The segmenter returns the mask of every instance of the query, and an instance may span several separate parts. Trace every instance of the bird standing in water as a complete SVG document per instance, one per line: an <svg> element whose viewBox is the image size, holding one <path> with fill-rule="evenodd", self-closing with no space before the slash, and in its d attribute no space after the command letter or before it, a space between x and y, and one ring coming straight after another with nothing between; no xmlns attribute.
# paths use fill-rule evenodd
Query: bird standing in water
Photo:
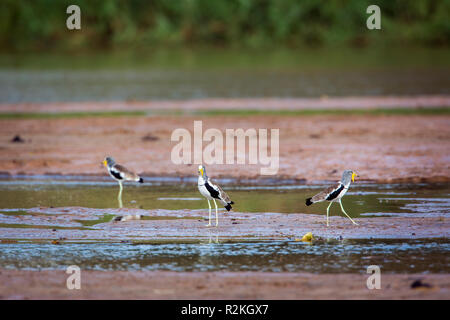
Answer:
<svg viewBox="0 0 450 320"><path fill-rule="evenodd" d="M103 161L103 165L108 168L108 172L112 178L119 182L120 189L118 197L119 201L119 207L122 207L122 203L121 198L123 188L122 183L124 181L133 181L143 183L143 179L140 176L121 165L116 163L112 157L106 157Z"/></svg>
<svg viewBox="0 0 450 320"><path fill-rule="evenodd" d="M341 199L345 194L347 192L351 182L354 182L354 179L357 175L354 171L350 170L344 170L341 181L338 182L334 185L329 187L321 192L310 198L306 199L306 205L309 206L314 203L325 201L331 202L327 208L327 226L329 226L329 209L333 202L339 202L342 212L351 220L353 224L358 225L345 211L342 204Z"/></svg>
<svg viewBox="0 0 450 320"><path fill-rule="evenodd" d="M220 201L227 211L229 211L232 209L231 204L234 204L234 202L230 200L229 196L223 191L221 187L213 182L207 177L205 167L201 165L198 168L198 188L201 194L208 200L209 210L209 222L207 226L211 226L211 207L210 200L213 200L215 205L216 211L216 226L218 226L218 209L216 199Z"/></svg>

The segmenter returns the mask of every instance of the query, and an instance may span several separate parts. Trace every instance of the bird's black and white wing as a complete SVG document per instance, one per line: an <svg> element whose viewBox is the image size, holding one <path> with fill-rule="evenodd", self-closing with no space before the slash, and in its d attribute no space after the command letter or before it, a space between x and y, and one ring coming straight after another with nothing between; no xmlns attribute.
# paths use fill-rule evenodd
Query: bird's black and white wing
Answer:
<svg viewBox="0 0 450 320"><path fill-rule="evenodd" d="M141 182L143 180L137 174L129 170L125 167L121 165L117 164L116 164L110 168L110 171L111 175L115 177L116 179L123 180L137 181Z"/></svg>
<svg viewBox="0 0 450 320"><path fill-rule="evenodd" d="M116 179L121 180L123 180L124 179L124 175L122 171L118 168L118 165L115 165L109 168L108 167L110 175Z"/></svg>
<svg viewBox="0 0 450 320"><path fill-rule="evenodd" d="M314 203L323 201L328 200L326 201L331 201L337 198L341 193L344 190L345 186L340 182L339 182L334 185L327 188L319 193L315 195L311 198L306 199L306 205L310 205Z"/></svg>
<svg viewBox="0 0 450 320"><path fill-rule="evenodd" d="M231 209L231 204L235 204L234 203L222 188L217 184L212 181L212 180L208 179L208 180L205 184L206 187L210 193L212 197L217 199L220 200L225 207L228 211Z"/></svg>

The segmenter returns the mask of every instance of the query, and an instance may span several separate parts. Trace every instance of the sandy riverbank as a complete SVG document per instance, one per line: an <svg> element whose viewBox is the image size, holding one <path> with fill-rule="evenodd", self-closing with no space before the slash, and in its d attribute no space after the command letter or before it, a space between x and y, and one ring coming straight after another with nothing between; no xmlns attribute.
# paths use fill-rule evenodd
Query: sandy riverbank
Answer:
<svg viewBox="0 0 450 320"><path fill-rule="evenodd" d="M368 275L360 274L327 274L236 272L165 272L161 271L151 272L143 271L129 272L115 271L111 272L97 271L81 271L81 290L68 290L66 286L67 275L64 270L29 271L23 270L9 270L1 269L0 274L0 299L7 299L449 299L450 277L445 274L410 275L392 274L382 274L380 290L368 290L366 284ZM411 284L421 278L423 283L429 284L430 287L411 288Z"/></svg>
<svg viewBox="0 0 450 320"><path fill-rule="evenodd" d="M203 120L203 132L208 128L217 128L223 132L227 129L280 128L279 171L275 178L305 179L311 181L339 179L343 169L350 168L358 172L361 180L381 182L450 182L449 166L450 134L450 117L445 115L326 115L292 116L259 115L247 116L184 116L119 117L97 117L54 119L0 119L0 171L9 174L79 174L107 175L100 162L107 155L113 155L116 160L145 175L160 176L196 176L196 165L175 165L171 160L171 152L176 143L170 140L172 132L177 128L185 128L192 132L194 120ZM211 177L260 178L260 165L235 165L215 165L208 171ZM24 138L25 143L12 143L11 139L17 134Z"/></svg>

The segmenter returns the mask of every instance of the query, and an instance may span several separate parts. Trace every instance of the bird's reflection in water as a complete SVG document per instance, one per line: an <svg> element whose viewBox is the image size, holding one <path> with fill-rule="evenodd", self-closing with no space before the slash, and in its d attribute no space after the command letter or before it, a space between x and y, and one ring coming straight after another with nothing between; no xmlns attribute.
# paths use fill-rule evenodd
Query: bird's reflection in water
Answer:
<svg viewBox="0 0 450 320"><path fill-rule="evenodd" d="M211 235L210 233L209 238L208 244L209 242L209 244L214 243L218 244L220 243L219 240L217 233L216 235Z"/></svg>
<svg viewBox="0 0 450 320"><path fill-rule="evenodd" d="M208 238L205 237L204 240L201 240L200 243L201 244L220 244L218 234L208 234Z"/></svg>

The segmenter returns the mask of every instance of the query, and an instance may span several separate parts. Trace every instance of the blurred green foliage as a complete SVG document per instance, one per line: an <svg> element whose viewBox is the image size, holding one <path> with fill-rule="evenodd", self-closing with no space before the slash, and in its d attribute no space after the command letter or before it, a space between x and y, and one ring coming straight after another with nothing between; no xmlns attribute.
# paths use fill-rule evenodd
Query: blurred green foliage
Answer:
<svg viewBox="0 0 450 320"><path fill-rule="evenodd" d="M0 51L7 52L25 50L46 50L55 48L74 49L114 48L169 45L185 45L244 46L258 48L278 46L286 47L332 45L340 44L361 47L377 44L419 44L425 46L448 46L450 37L450 0L263 0L60 0L0 0ZM82 30L72 32L66 28L66 8L71 4L80 5ZM381 7L382 30L370 30L366 29L367 8L372 3Z"/></svg>

